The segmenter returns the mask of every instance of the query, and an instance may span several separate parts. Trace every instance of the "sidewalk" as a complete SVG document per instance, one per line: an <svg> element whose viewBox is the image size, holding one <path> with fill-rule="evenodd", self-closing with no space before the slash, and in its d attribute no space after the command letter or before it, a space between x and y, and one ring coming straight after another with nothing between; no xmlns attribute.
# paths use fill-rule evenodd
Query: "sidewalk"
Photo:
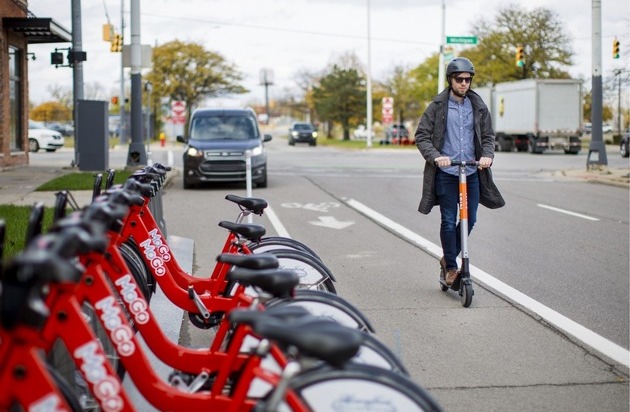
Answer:
<svg viewBox="0 0 630 412"><path fill-rule="evenodd" d="M630 169L626 168L610 168L604 167L600 169L594 168L591 170L579 170L575 169L546 172L550 177L557 178L565 178L577 180L581 180L593 183L607 184L622 187L630 188Z"/></svg>
<svg viewBox="0 0 630 412"><path fill-rule="evenodd" d="M8 204L30 206L39 201L43 202L45 206L54 206L54 192L37 192L36 189L43 184L55 178L66 174L84 172L75 167L65 166L50 164L52 165L37 165L19 166L11 168L0 169L0 204ZM91 202L92 195L91 191L72 191L72 195L81 207ZM171 144L154 149L155 161L163 162L162 157L166 158L166 152L182 149ZM167 173L167 183L178 175L178 169ZM110 164L111 168L124 168L124 165ZM121 147L116 147L110 150L118 151L128 149Z"/></svg>

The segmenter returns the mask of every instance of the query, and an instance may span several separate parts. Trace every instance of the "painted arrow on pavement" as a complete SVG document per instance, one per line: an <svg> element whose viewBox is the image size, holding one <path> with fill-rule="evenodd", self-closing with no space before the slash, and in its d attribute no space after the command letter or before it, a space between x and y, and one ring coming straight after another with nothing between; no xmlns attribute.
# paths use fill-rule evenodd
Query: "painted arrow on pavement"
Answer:
<svg viewBox="0 0 630 412"><path fill-rule="evenodd" d="M337 220L334 216L320 216L318 221L310 221L309 223L314 225L319 226L335 229L343 229L355 223L354 221L341 221Z"/></svg>

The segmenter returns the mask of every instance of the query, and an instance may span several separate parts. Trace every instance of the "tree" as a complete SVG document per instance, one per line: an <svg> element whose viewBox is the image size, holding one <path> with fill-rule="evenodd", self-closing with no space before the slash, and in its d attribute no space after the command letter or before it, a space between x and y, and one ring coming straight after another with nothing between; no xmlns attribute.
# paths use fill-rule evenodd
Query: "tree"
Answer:
<svg viewBox="0 0 630 412"><path fill-rule="evenodd" d="M50 101L41 104L33 108L30 112L30 118L37 121L71 121L73 117L71 109L62 103L55 101Z"/></svg>
<svg viewBox="0 0 630 412"><path fill-rule="evenodd" d="M386 81L384 85L388 93L394 100L394 114L396 123L403 122L411 116L416 120L420 115L419 111L420 105L414 95L414 91L416 80L415 76L412 75L412 71L402 66L397 66L393 68L391 76Z"/></svg>
<svg viewBox="0 0 630 412"><path fill-rule="evenodd" d="M321 79L319 85L313 87L313 98L316 109L320 119L326 121L331 121L340 123L343 130L343 140L349 140L350 132L351 119L360 117L364 111L366 106L366 86L363 78L356 69L342 69L336 64L332 66L332 71Z"/></svg>
<svg viewBox="0 0 630 412"><path fill-rule="evenodd" d="M571 65L573 54L571 48L570 39L556 13L546 8L537 8L529 12L517 5L511 5L498 11L492 23L482 19L473 25L473 33L479 38L479 44L463 53L468 58L472 60L476 67L475 84L482 85L528 78L571 78L564 68ZM515 50L518 45L523 46L525 57L522 67L517 67L515 57Z"/></svg>
<svg viewBox="0 0 630 412"><path fill-rule="evenodd" d="M436 94L438 83L438 75L439 55L435 53L418 66L410 70L409 74L414 80L412 84L412 89L411 94L417 108L412 109L417 112L419 117Z"/></svg>
<svg viewBox="0 0 630 412"><path fill-rule="evenodd" d="M584 119L587 119L590 123L592 116L592 90L590 90L584 94L583 101L583 115ZM613 117L613 111L611 106L607 104L602 104L602 121L610 121Z"/></svg>
<svg viewBox="0 0 630 412"><path fill-rule="evenodd" d="M172 100L178 100L185 101L188 108L192 109L198 106L206 98L223 96L231 94L246 93L247 89L238 84L242 79L242 75L235 66L229 63L218 53L205 50L201 44L193 42L187 43L175 40L153 48L153 68L145 78L153 84L152 99L152 106L156 107L161 98L168 97ZM191 110L187 112L189 119Z"/></svg>

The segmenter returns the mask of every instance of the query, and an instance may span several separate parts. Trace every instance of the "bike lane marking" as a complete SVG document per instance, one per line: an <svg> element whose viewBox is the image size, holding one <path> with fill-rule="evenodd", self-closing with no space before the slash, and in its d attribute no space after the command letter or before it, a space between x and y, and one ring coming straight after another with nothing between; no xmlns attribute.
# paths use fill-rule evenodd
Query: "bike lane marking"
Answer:
<svg viewBox="0 0 630 412"><path fill-rule="evenodd" d="M471 276L488 288L523 307L528 311L537 315L560 330L625 367L630 368L630 351L583 326L528 296L473 265L470 265ZM439 259L442 254L442 248L394 221L353 199L346 198L342 200L348 206L396 234L430 254Z"/></svg>
<svg viewBox="0 0 630 412"><path fill-rule="evenodd" d="M601 219L596 218L586 215L575 212L570 211L543 204L537 204L537 206L546 209L554 211L572 216L582 218L588 220L594 221L598 221Z"/></svg>

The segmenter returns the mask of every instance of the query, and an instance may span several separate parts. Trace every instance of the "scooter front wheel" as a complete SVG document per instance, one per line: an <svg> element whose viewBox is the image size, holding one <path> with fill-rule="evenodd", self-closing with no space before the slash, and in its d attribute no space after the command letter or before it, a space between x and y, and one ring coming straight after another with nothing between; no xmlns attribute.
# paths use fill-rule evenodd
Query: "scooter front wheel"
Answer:
<svg viewBox="0 0 630 412"><path fill-rule="evenodd" d="M468 281L462 281L460 287L460 292L461 302L464 307L469 307L472 303L472 301L474 293L472 283L469 279Z"/></svg>

